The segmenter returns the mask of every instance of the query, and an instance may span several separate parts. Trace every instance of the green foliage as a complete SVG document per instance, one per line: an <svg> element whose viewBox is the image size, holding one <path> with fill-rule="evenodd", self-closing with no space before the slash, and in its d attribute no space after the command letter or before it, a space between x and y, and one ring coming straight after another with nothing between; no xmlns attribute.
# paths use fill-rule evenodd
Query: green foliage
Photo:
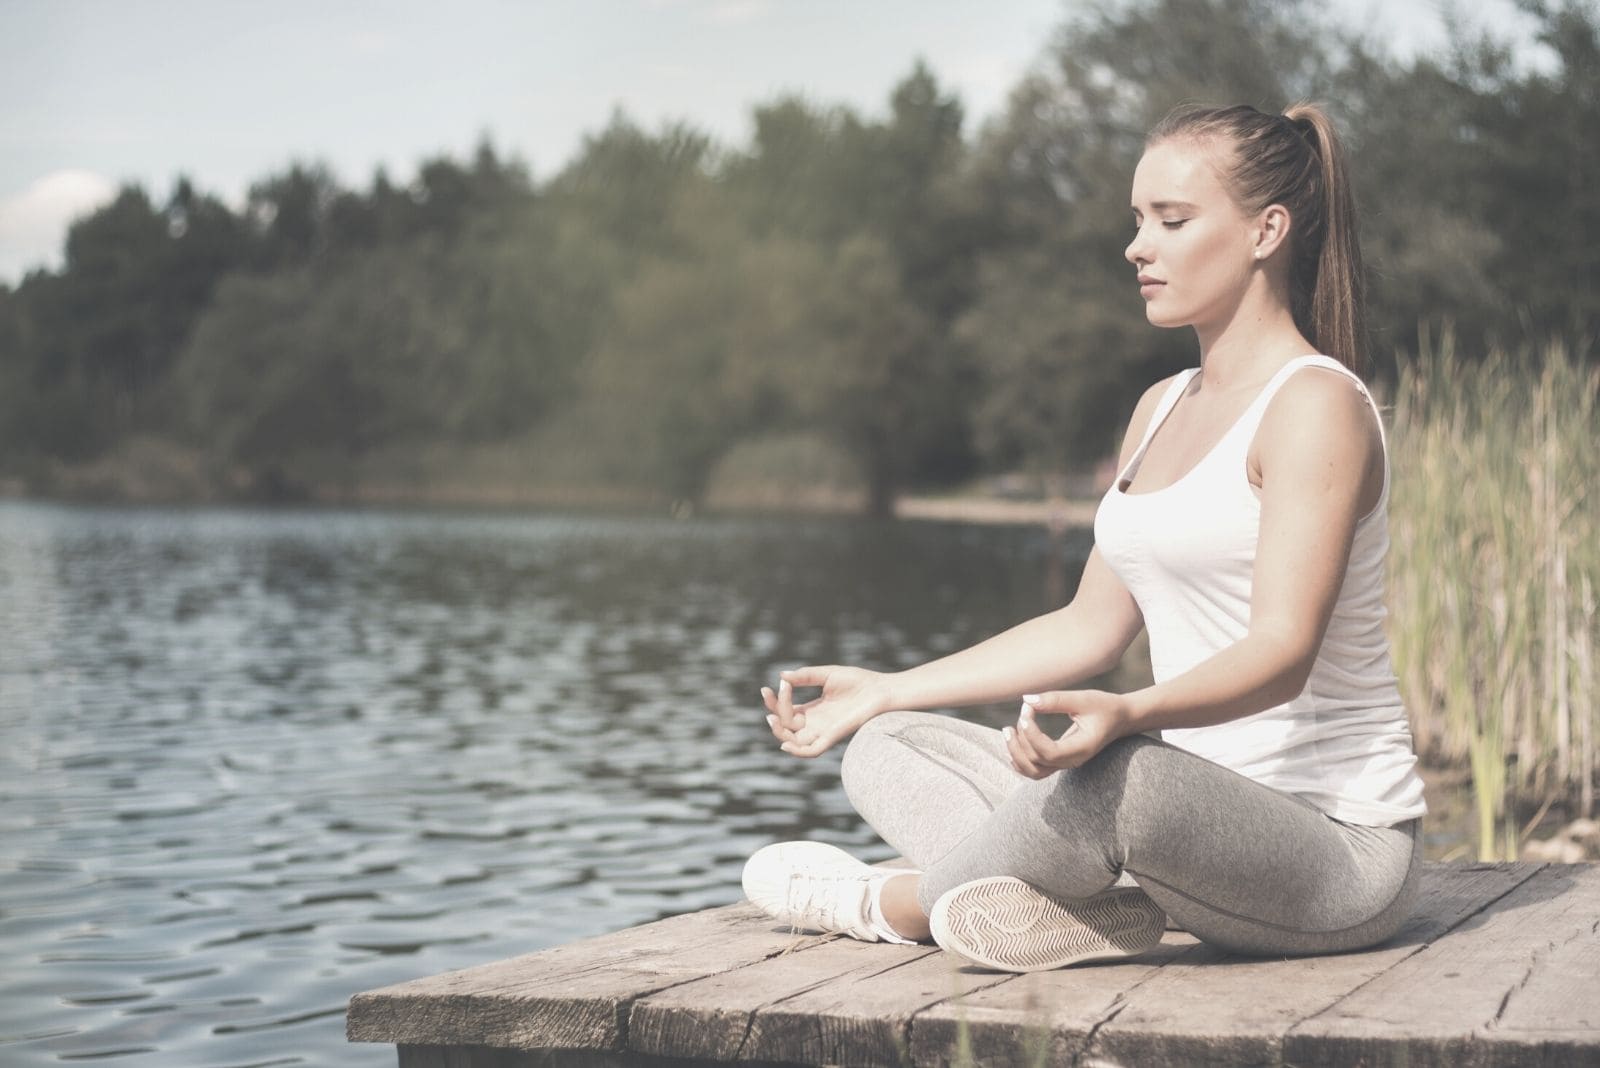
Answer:
<svg viewBox="0 0 1600 1068"><path fill-rule="evenodd" d="M1122 252L1129 237L1128 186L1148 126L1178 101L1249 102L1273 110L1305 96L1325 100L1348 131L1364 223L1380 376L1392 378L1423 324L1455 322L1464 361L1547 336L1591 337L1600 324L1592 235L1600 226L1600 148L1600 22L1592 3L1528 1L1548 62L1522 65L1503 42L1458 32L1448 54L1398 62L1378 43L1335 28L1305 0L1109 0L1068 15L1001 115L969 140L961 104L921 62L895 87L878 116L791 96L757 106L749 144L722 147L683 122L647 131L619 112L543 183L484 141L469 160L431 157L403 182L379 171L365 190L343 189L324 165L297 161L255 183L238 213L181 178L163 204L133 185L70 230L63 270L37 273L0 295L0 433L10 474L54 460L86 462L141 435L179 438L207 458L220 486L355 492L366 458L381 454L387 471L433 468L438 457L539 453L535 469L578 471L660 498L699 499L718 465L744 442L804 441L845 452L879 513L906 487L957 484L979 472L1083 470L1108 453L1141 388L1195 359L1190 333L1149 328Z"/></svg>
<svg viewBox="0 0 1600 1068"><path fill-rule="evenodd" d="M1095 8L1060 29L1044 66L1016 88L1005 120L985 132L973 164L973 186L995 220L998 239L984 256L978 297L961 330L986 376L975 415L977 440L993 466L1083 467L1115 448L1115 435L1145 385L1193 361L1193 339L1150 329L1123 253L1131 234L1128 188L1148 128L1179 102L1250 103L1272 110L1329 87L1329 61L1309 5L1247 0L1162 0Z"/></svg>
<svg viewBox="0 0 1600 1068"><path fill-rule="evenodd" d="M1420 750L1453 763L1470 761L1480 819L1479 848L1482 859L1516 859L1514 798L1574 795L1591 811L1600 715L1595 665L1600 656L1600 512L1596 500L1600 469L1593 444L1600 435L1600 371L1557 344L1529 354L1494 350L1482 361L1465 361L1448 335L1402 366L1394 418L1390 576L1394 654Z"/></svg>

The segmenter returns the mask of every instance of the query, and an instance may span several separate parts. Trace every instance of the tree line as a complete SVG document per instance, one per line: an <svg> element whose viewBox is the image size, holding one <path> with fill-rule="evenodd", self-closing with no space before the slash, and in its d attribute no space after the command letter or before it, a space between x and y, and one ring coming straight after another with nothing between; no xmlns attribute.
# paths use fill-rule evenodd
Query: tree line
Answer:
<svg viewBox="0 0 1600 1068"><path fill-rule="evenodd" d="M1326 102L1349 137L1370 272L1375 374L1390 376L1427 329L1451 328L1463 350L1526 349L1549 334L1587 343L1600 323L1600 138L1600 18L1591 2L1524 2L1542 52L1531 64L1506 41L1457 27L1443 52L1405 59L1295 0L1116 0L1066 17L1000 116L969 132L961 102L920 62L898 85L879 116L792 96L757 105L749 144L721 146L686 122L647 131L619 112L558 172L541 182L485 141L470 159L433 158L401 185L380 170L365 189L343 189L325 167L297 162L253 185L238 211L180 177L164 200L133 184L69 229L63 265L0 288L0 473L48 490L48 471L110 455L134 439L166 441L201 458L217 491L257 497L355 489L379 455L404 470L404 458L513 444L543 474L695 502L729 453L752 444L819 442L849 458L878 512L906 488L944 486L992 472L1080 470L1115 449L1114 435L1145 384L1195 359L1189 332L1151 330L1122 252L1132 232L1127 190L1146 130L1176 102L1250 103L1275 111L1300 98Z"/></svg>

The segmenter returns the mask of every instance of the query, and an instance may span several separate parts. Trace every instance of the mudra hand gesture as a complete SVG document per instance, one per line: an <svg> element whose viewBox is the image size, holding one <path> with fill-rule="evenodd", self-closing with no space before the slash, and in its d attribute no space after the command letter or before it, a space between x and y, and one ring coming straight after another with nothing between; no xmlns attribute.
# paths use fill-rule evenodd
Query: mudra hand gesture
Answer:
<svg viewBox="0 0 1600 1068"><path fill-rule="evenodd" d="M852 734L866 722L890 708L887 683L883 674L853 667L832 665L806 667L781 673L777 692L767 686L760 689L767 711L767 722L783 751L802 758L816 757ZM821 686L821 695L800 705L793 704L793 689L797 687Z"/></svg>
<svg viewBox="0 0 1600 1068"><path fill-rule="evenodd" d="M1109 743L1127 733L1127 708L1124 696L1100 691L1059 691L1024 696L1017 726L1002 729L1013 768L1030 779L1042 779L1059 770L1078 767L1090 759ZM1065 731L1055 738L1036 721L1037 714L1065 715L1071 719Z"/></svg>

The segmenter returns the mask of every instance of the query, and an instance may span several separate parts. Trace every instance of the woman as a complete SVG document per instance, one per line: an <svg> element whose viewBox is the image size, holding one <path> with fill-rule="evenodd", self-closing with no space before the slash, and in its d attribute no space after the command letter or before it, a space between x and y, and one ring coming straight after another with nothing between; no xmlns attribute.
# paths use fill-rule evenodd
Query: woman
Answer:
<svg viewBox="0 0 1600 1068"><path fill-rule="evenodd" d="M832 665L783 672L777 692L762 688L769 724L785 753L812 758L853 734L841 768L848 797L869 824L919 871L876 870L822 843L784 843L760 849L745 867L745 893L768 913L795 925L873 940L934 941L966 961L1022 972L1138 952L1159 940L1167 916L1200 939L1233 951L1271 955L1344 951L1380 942L1398 931L1415 897L1423 797L1382 623L1388 480L1382 422L1360 378L1363 314L1353 198L1335 129L1317 106L1299 105L1276 117L1248 107L1178 109L1152 131L1133 179L1134 238L1126 250L1152 325L1195 329L1200 366L1153 385L1137 405L1123 443L1120 474L1097 511L1094 546L1072 603L963 651L894 675ZM1154 685L1125 695L1069 688L1114 666L1142 626L1149 631ZM993 702L1024 695L1017 724L1000 731L912 710ZM820 685L821 696L796 706L793 689Z"/></svg>

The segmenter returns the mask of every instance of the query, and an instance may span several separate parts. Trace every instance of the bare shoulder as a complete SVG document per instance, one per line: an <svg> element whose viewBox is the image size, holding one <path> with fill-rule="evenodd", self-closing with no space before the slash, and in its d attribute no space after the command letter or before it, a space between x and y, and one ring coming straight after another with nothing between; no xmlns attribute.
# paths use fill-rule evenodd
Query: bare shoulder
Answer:
<svg viewBox="0 0 1600 1068"><path fill-rule="evenodd" d="M1149 387L1140 398L1129 421L1121 447L1120 462L1126 464L1142 438L1162 398L1173 382L1185 372L1180 372L1157 381Z"/></svg>
<svg viewBox="0 0 1600 1068"><path fill-rule="evenodd" d="M1308 367L1291 375L1271 400L1263 416L1262 429L1271 440L1287 445L1296 441L1324 448L1338 444L1359 454L1383 448L1376 414L1356 382L1343 373L1322 367Z"/></svg>
<svg viewBox="0 0 1600 1068"><path fill-rule="evenodd" d="M1263 416L1257 440L1259 470L1265 475L1276 465L1295 468L1303 474L1312 467L1346 472L1336 480L1357 486L1364 511L1376 503L1383 481L1383 443L1377 415L1356 382L1344 374L1324 368L1307 368L1290 376L1271 400Z"/></svg>

